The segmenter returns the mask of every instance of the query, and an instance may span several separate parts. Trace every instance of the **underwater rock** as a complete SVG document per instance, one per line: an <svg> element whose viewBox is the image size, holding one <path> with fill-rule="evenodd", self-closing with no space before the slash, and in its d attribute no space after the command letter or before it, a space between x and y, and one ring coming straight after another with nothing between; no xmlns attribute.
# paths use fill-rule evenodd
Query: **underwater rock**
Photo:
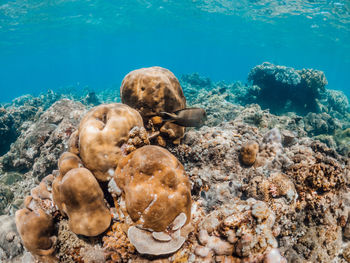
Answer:
<svg viewBox="0 0 350 263"><path fill-rule="evenodd" d="M0 108L0 135L2 139L0 143L0 155L2 155L8 151L10 147L11 143L13 143L21 133L21 131L25 128L21 126L27 121L29 122L34 120L40 114L40 110L36 107L30 106L19 106L17 107L12 106L5 108Z"/></svg>
<svg viewBox="0 0 350 263"><path fill-rule="evenodd" d="M2 157L3 171L18 171L24 173L30 173L31 175L40 179L54 169L59 156L67 146L67 142L71 134L76 128L81 116L85 111L85 107L80 103L64 99L53 104L46 112L42 114L38 121L29 127L18 139L11 147L10 151Z"/></svg>
<svg viewBox="0 0 350 263"><path fill-rule="evenodd" d="M9 186L6 186L0 181L0 189L6 189L10 187L14 197L13 198L14 202L23 202L24 196L28 194L33 187L44 177L57 167L57 161L59 157L68 147L68 141L70 136L77 127L81 117L85 112L85 107L80 103L65 99L55 103L46 111L42 114L38 120L28 127L26 131L22 133L15 143L12 144L10 151L0 158L0 164L1 172L4 176L15 172L21 175L20 179ZM12 205L7 207L6 210L12 209Z"/></svg>
<svg viewBox="0 0 350 263"><path fill-rule="evenodd" d="M323 72L321 71L310 69L295 70L294 68L276 65L266 62L253 68L248 75L248 80L260 88L257 92L252 92L252 96L256 96L256 102L260 104L264 108L269 108L272 113L283 113L291 111L304 115L310 112L319 112L318 101L317 101L325 91L325 87L328 83Z"/></svg>
<svg viewBox="0 0 350 263"><path fill-rule="evenodd" d="M1 216L0 217L0 261L2 262L6 262L7 260L11 260L17 256L22 254L23 250L23 246L22 246L20 237L17 231L14 216L3 215Z"/></svg>

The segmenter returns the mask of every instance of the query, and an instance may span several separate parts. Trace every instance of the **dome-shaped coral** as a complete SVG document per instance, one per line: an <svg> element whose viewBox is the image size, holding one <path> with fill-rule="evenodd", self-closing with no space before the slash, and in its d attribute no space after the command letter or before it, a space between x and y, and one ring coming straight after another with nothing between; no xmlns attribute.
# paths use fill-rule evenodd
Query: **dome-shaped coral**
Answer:
<svg viewBox="0 0 350 263"><path fill-rule="evenodd" d="M67 215L69 219L69 227L74 233L89 236L95 236L100 234L106 230L109 226L111 221L111 216L108 208L105 206L103 193L96 179L90 171L84 168L76 168L69 170L63 177L56 177L54 184L56 190L53 193L54 200L62 213Z"/></svg>
<svg viewBox="0 0 350 263"><path fill-rule="evenodd" d="M176 124L165 121L159 116L164 112L171 113L184 109L186 106L186 100L179 82L172 72L164 68L158 67L152 67L148 68L143 68L133 71L126 75L122 83L120 92L122 102L139 111L143 117L146 128L149 132L154 134L160 132L160 136L156 137L159 145L165 146L166 142L165 140L169 140L176 144L178 144L185 132L185 128Z"/></svg>
<svg viewBox="0 0 350 263"><path fill-rule="evenodd" d="M29 208L24 208L16 212L16 223L17 229L20 234L21 238L26 249L34 255L41 256L48 256L53 254L55 250L55 246L56 238L54 235L54 224L52 216L45 213L42 209L38 208L34 211Z"/></svg>
<svg viewBox="0 0 350 263"><path fill-rule="evenodd" d="M179 214L184 213L185 221L188 224L191 214L191 198L189 178L185 173L184 169L180 162L169 151L157 146L145 146L138 149L127 156L121 159L116 170L114 179L119 187L124 193L126 209L133 221L145 228L160 232L166 230L173 222Z"/></svg>
<svg viewBox="0 0 350 263"><path fill-rule="evenodd" d="M62 206L61 208L62 201L60 197L60 183L65 174L69 171L75 168L78 168L83 167L82 163L80 159L77 155L70 152L64 152L60 157L58 161L59 174L53 182L52 184L52 188L53 198L54 202L58 208L58 209L62 211Z"/></svg>
<svg viewBox="0 0 350 263"><path fill-rule="evenodd" d="M161 112L174 112L185 108L186 100L179 82L172 72L164 68L158 67L152 67L148 68L142 68L131 72L126 75L122 83L121 90L121 96L122 102L138 110L144 118L157 115Z"/></svg>
<svg viewBox="0 0 350 263"><path fill-rule="evenodd" d="M248 142L242 146L240 153L240 158L243 164L247 166L250 166L254 164L256 160L257 154L259 150L259 144L253 141L250 141Z"/></svg>
<svg viewBox="0 0 350 263"><path fill-rule="evenodd" d="M60 157L58 161L58 165L59 171L60 176L63 177L68 171L72 169L81 167L83 166L81 161L79 157L75 154L68 152L64 152Z"/></svg>
<svg viewBox="0 0 350 263"><path fill-rule="evenodd" d="M135 110L126 105L118 103L102 105L93 108L84 116L80 123L78 133L78 141L74 136L73 141L78 142L79 155L83 162L84 166L92 172L99 181L106 181L112 177L117 164L122 154L120 149L123 144L128 141L130 130L135 127L143 127L143 122L139 113Z"/></svg>

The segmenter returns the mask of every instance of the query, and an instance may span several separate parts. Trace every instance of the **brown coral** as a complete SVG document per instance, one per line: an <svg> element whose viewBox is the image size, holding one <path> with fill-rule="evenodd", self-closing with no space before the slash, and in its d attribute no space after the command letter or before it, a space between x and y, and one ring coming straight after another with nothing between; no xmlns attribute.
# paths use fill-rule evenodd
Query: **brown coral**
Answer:
<svg viewBox="0 0 350 263"><path fill-rule="evenodd" d="M42 209L38 208L34 211L28 208L24 208L16 212L16 225L22 239L24 245L28 251L37 256L48 256L53 254L55 250L56 237L53 235L54 229L53 217L45 213Z"/></svg>
<svg viewBox="0 0 350 263"><path fill-rule="evenodd" d="M111 216L108 208L105 206L103 193L97 181L91 172L84 168L74 168L66 173L63 178L58 177L55 179L56 191L54 191L53 196L56 203L62 213L68 216L70 229L75 233L87 236L95 236L100 234L106 230L109 226L111 221Z"/></svg>
<svg viewBox="0 0 350 263"><path fill-rule="evenodd" d="M256 160L257 154L259 150L259 144L254 141L250 141L248 142L242 146L240 153L240 158L243 164L247 166L250 166L254 164Z"/></svg>
<svg viewBox="0 0 350 263"><path fill-rule="evenodd" d="M130 130L135 127L143 127L143 122L139 113L135 110L124 104L115 103L111 104L101 105L93 108L84 116L79 126L79 155L83 162L84 166L92 172L99 181L108 181L112 176L119 160L122 155L121 146L128 141ZM75 138L72 142L77 141ZM71 147L72 149L76 149L75 147Z"/></svg>
<svg viewBox="0 0 350 263"><path fill-rule="evenodd" d="M301 192L308 192L311 190L322 192L326 192L338 189L345 184L344 170L338 162L332 158L325 158L321 153L317 153L311 158L305 154L296 154L294 157L294 164L287 170L290 176L295 179L297 190Z"/></svg>
<svg viewBox="0 0 350 263"><path fill-rule="evenodd" d="M58 161L58 165L60 176L62 177L70 170L76 168L83 167L82 162L79 157L75 154L70 152L64 152L60 157Z"/></svg>
<svg viewBox="0 0 350 263"><path fill-rule="evenodd" d="M151 67L135 70L126 75L122 83L121 90L121 96L122 102L138 110L141 114L144 120L146 127L151 133L157 131L161 132L161 138L157 137L157 141L160 142L160 146L165 144L164 139L169 140L178 145L180 139L183 137L185 131L184 127L174 124L169 124L169 122L164 122L160 116L162 112L172 113L176 111L184 109L186 106L186 100L179 82L172 72L164 68L158 67Z"/></svg>
<svg viewBox="0 0 350 263"><path fill-rule="evenodd" d="M60 197L59 186L62 179L67 172L75 168L77 168L82 167L82 163L80 159L77 155L70 152L64 152L60 157L58 161L59 174L55 180L54 180L52 185L53 199L54 203L57 205L58 209L62 211L63 209L61 206L62 202Z"/></svg>
<svg viewBox="0 0 350 263"><path fill-rule="evenodd" d="M156 146L145 146L138 149L127 156L121 159L116 170L114 179L118 186L124 193L126 208L128 213L134 222L141 224L143 228L151 229L155 231L162 231L166 230L180 213L186 214L186 223L189 222L191 214L191 197L189 180L182 165L173 155L163 148Z"/></svg>
<svg viewBox="0 0 350 263"><path fill-rule="evenodd" d="M148 68L144 68L133 71L126 75L122 83L121 90L121 96L122 102L138 110L143 117L149 117L157 115L161 112L174 112L185 108L186 100L179 82L172 72L164 68L158 67L152 67Z"/></svg>

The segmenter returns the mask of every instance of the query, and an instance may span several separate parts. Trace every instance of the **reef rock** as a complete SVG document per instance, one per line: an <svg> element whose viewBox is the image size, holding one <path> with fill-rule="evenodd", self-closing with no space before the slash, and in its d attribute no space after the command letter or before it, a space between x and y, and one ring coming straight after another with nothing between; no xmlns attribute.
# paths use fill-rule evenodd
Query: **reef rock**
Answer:
<svg viewBox="0 0 350 263"><path fill-rule="evenodd" d="M256 94L256 101L264 108L269 108L274 113L281 113L291 111L301 114L305 114L309 112L319 112L318 101L317 101L325 91L325 87L328 83L323 72L321 71L310 69L295 70L294 68L276 65L266 62L253 68L250 72L248 78L252 83L260 88Z"/></svg>
<svg viewBox="0 0 350 263"><path fill-rule="evenodd" d="M4 189L11 188L11 192L15 195L12 199L20 204L26 194L35 186L36 182L52 172L57 166L57 161L59 157L68 147L68 141L71 134L75 131L78 126L80 119L85 112L85 108L81 103L73 101L67 99L63 99L53 104L48 110L43 113L37 121L28 127L12 145L10 151L1 157L0 161L2 170L2 178L6 177L10 179L5 182L0 182L0 189Z"/></svg>
<svg viewBox="0 0 350 263"><path fill-rule="evenodd" d="M0 261L3 262L9 262L15 258L17 256L22 254L23 252L23 246L22 246L20 237L17 231L15 223L15 219L13 216L3 215L1 216L0 217Z"/></svg>

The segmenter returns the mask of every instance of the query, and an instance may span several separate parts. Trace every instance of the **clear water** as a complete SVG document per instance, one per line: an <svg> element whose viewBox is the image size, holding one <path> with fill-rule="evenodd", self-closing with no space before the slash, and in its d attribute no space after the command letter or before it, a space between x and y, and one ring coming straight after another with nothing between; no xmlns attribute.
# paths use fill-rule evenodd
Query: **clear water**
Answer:
<svg viewBox="0 0 350 263"><path fill-rule="evenodd" d="M333 1L316 1L286 0L282 1L252 0L229 1L225 0L157 0L151 1L139 0L4 0L0 2L0 84L1 90L0 101L8 101L18 96L29 93L36 94L48 90L71 85L81 87L88 86L93 89L101 89L114 86L118 88L123 77L130 71L137 68L156 65L166 67L175 73L178 77L185 73L197 72L214 80L241 81L245 82L249 71L252 67L265 61L298 68L312 68L324 70L329 83L328 88L342 90L349 96L350 92L350 1L345 0Z"/></svg>

